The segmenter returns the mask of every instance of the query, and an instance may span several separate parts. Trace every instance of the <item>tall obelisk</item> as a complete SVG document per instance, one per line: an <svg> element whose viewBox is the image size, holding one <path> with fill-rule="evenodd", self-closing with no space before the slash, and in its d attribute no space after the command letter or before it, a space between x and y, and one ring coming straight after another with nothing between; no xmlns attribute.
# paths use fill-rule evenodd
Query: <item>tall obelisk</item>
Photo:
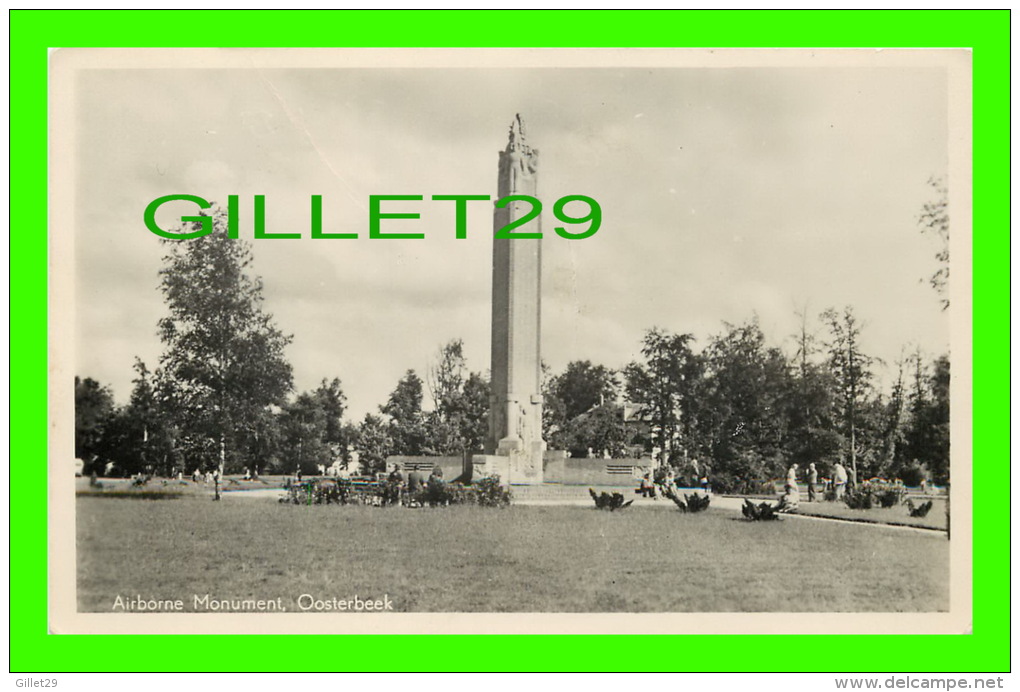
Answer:
<svg viewBox="0 0 1020 692"><path fill-rule="evenodd" d="M541 483L543 475L542 407L540 342L541 336L541 239L532 238L493 239L491 387L489 431L485 452L508 458L510 478L505 480L515 483ZM511 125L506 149L499 152L498 193L500 199L510 195L528 195L537 198L537 174L538 152L527 145L523 121L518 113ZM526 201L515 201L494 210L494 232L530 212L533 206ZM515 230L520 233L540 232L540 218L536 218Z"/></svg>

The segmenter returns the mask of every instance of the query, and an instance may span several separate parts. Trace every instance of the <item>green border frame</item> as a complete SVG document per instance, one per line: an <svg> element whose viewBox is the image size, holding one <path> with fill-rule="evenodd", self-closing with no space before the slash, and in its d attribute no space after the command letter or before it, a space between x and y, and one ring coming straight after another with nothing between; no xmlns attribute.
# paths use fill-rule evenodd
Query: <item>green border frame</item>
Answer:
<svg viewBox="0 0 1020 692"><path fill-rule="evenodd" d="M1009 478L1009 347L1010 11L314 11L44 11L10 11L11 219L10 249L11 379L11 459L37 479L46 474L47 392L47 160L47 48L53 46L412 46L965 47L973 48L974 274L973 452L975 488L984 480ZM241 660L250 671L292 670L296 664L318 670L448 670L675 670L678 652L687 670L720 671L865 671L1009 671L1009 544L1010 504L999 484L995 497L974 507L974 626L972 635L725 635L475 636L447 635L442 648L459 653L453 658L436 655L427 635L346 635L344 659L301 656L329 644L322 635L250 635L224 636L196 635L47 635L46 483L31 482L10 490L10 671L17 672L235 670ZM150 652L207 650L209 644L219 655L207 658L152 656ZM521 31L501 32L509 15ZM273 656L251 658L252 646ZM498 648L498 662L485 655ZM401 650L399 658L382 651ZM115 650L117 657L95 655Z"/></svg>

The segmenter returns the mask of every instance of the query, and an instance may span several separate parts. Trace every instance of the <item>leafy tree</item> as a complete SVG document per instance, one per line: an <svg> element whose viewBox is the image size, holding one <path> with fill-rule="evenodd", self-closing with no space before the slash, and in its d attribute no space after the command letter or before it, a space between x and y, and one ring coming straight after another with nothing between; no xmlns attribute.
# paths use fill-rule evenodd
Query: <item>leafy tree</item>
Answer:
<svg viewBox="0 0 1020 692"><path fill-rule="evenodd" d="M893 384L884 416L881 457L882 461L881 475L894 475L897 465L897 460L902 453L902 449L905 442L904 420L906 416L904 371L906 364L905 359L901 356L897 363L897 374Z"/></svg>
<svg viewBox="0 0 1020 692"><path fill-rule="evenodd" d="M936 482L945 483L949 480L950 410L950 362L947 355L937 357L929 367L925 364L921 353L918 349L912 356L913 380L908 405L910 419L905 432L904 452L901 459L901 467L917 466L930 472Z"/></svg>
<svg viewBox="0 0 1020 692"><path fill-rule="evenodd" d="M252 421L263 419L262 412L272 405L281 405L292 386L292 369L283 352L292 339L275 327L272 316L263 309L262 280L250 273L252 255L249 243L226 237L226 216L218 210L213 215L214 232L203 237L186 240L162 240L168 248L160 274L162 292L170 315L159 321L159 330L165 349L160 361L157 387L183 432L179 442L187 456L198 461L224 468L229 459L234 470L247 465Z"/></svg>
<svg viewBox="0 0 1020 692"><path fill-rule="evenodd" d="M367 413L358 428L354 443L362 469L362 473L369 474L377 473L385 470L385 459L395 452L393 448L393 442L390 435L391 425L387 424L382 417Z"/></svg>
<svg viewBox="0 0 1020 692"><path fill-rule="evenodd" d="M547 436L546 440L553 448L569 450L572 456L585 457L589 449L600 456L607 453L613 456L622 456L625 439L621 412L615 405L620 386L615 371L600 365L595 365L586 360L570 362L562 373L548 379L544 393L544 422Z"/></svg>
<svg viewBox="0 0 1020 692"><path fill-rule="evenodd" d="M463 341L456 338L440 348L434 364L429 368L427 376L429 389L434 403L434 409L444 421L452 420L461 413L463 406L463 390L467 369L466 360L463 354Z"/></svg>
<svg viewBox="0 0 1020 692"><path fill-rule="evenodd" d="M422 410L423 384L419 376L412 370L408 370L398 383L397 387L391 394L386 404L380 407L380 411L389 417L388 433L392 446L391 454L402 455L422 455L425 449L426 439L425 417Z"/></svg>
<svg viewBox="0 0 1020 692"><path fill-rule="evenodd" d="M767 346L758 322L755 318L743 325L727 325L724 333L712 338L704 354L706 372L703 390L704 412L702 417L705 442L712 460L714 475L728 474L740 479L765 478L777 474L786 464L784 448L788 426L788 401L792 384L786 359L779 349Z"/></svg>
<svg viewBox="0 0 1020 692"><path fill-rule="evenodd" d="M541 371L541 390L543 398L542 417L542 437L551 449L566 449L563 439L567 421L565 403L553 392L553 386L555 379L548 364L543 360L540 365Z"/></svg>
<svg viewBox="0 0 1020 692"><path fill-rule="evenodd" d="M287 452L284 461L284 471L292 471L299 468L303 474L313 474L319 464L327 465L331 463L331 450L325 441L327 421L325 412L314 394L305 392L297 396L293 402L286 404L280 417L280 425L281 439Z"/></svg>
<svg viewBox="0 0 1020 692"><path fill-rule="evenodd" d="M851 479L855 485L859 478L857 465L859 450L858 431L861 407L870 388L873 358L863 353L860 348L861 325L855 316L851 307L847 305L841 314L831 308L822 313L821 318L829 327L830 337L828 344L828 365L836 386L836 404L841 431L844 437L844 444L850 464Z"/></svg>
<svg viewBox="0 0 1020 692"><path fill-rule="evenodd" d="M800 319L800 327L795 335L797 348L792 361L794 376L786 414L787 418L786 454L790 463L798 463L803 467L812 462L834 462L839 455L842 439L836 430L833 418L835 384L829 370L816 362L814 356L821 352L816 335L809 329L806 310L796 313Z"/></svg>
<svg viewBox="0 0 1020 692"><path fill-rule="evenodd" d="M488 429L489 396L490 390L488 381L481 373L469 373L463 353L463 341L456 338L440 348L435 364L429 368L428 383L435 409L426 416L426 433L425 452L436 455L449 455L467 452L479 452L483 449Z"/></svg>
<svg viewBox="0 0 1020 692"><path fill-rule="evenodd" d="M283 409L276 406L268 406L255 412L254 417L246 421L247 442L244 455L252 473L257 475L270 471L281 473L292 473L295 467L287 457L282 428Z"/></svg>
<svg viewBox="0 0 1020 692"><path fill-rule="evenodd" d="M113 408L106 417L101 433L94 446L94 457L87 472L105 473L107 465L112 462L114 467L110 472L128 475L145 472L168 475L173 467L172 446L157 404L151 382L150 373L143 362L136 358L134 366L137 376L133 381L134 386L128 404Z"/></svg>
<svg viewBox="0 0 1020 692"><path fill-rule="evenodd" d="M570 420L599 406L615 403L620 385L615 372L602 365L594 365L589 361L571 361L562 374L553 378L550 384L550 392L563 403L565 417Z"/></svg>
<svg viewBox="0 0 1020 692"><path fill-rule="evenodd" d="M464 406L460 427L460 435L466 450L473 452L482 452L488 432L488 423L490 403L490 382L483 374L476 372L471 372L464 384L463 391Z"/></svg>
<svg viewBox="0 0 1020 692"><path fill-rule="evenodd" d="M620 458L626 456L627 435L623 419L623 407L612 402L602 405L598 405L571 419L564 436L565 447L574 457L585 457L589 448L596 457L608 456L612 458Z"/></svg>
<svg viewBox="0 0 1020 692"><path fill-rule="evenodd" d="M943 309L949 308L949 300L946 296L949 277L949 234L948 191L944 180L933 177L929 179L928 184L935 191L935 198L923 205L918 221L923 233L935 235L940 244L940 248L935 257L939 266L930 278L929 283L941 297Z"/></svg>
<svg viewBox="0 0 1020 692"><path fill-rule="evenodd" d="M100 452L104 429L114 411L114 399L110 389L91 378L82 379L75 375L75 456L85 461L84 473L89 473Z"/></svg>
<svg viewBox="0 0 1020 692"><path fill-rule="evenodd" d="M932 428L931 445L928 460L935 482L942 484L948 483L950 478L950 389L951 385L950 362L948 355L941 355L934 360L929 381L931 401L927 423Z"/></svg>
<svg viewBox="0 0 1020 692"><path fill-rule="evenodd" d="M317 404L322 411L324 420L324 428L321 440L329 449L329 465L338 460L345 461L349 460L347 427L345 428L343 418L346 405L346 397L343 392L341 381L337 378L328 381L324 378L312 394Z"/></svg>
<svg viewBox="0 0 1020 692"><path fill-rule="evenodd" d="M183 472L182 460L178 458L175 447L175 441L177 434L176 426L167 417L165 407L159 398L155 387L153 374L141 359L136 357L134 367L137 376L133 381L134 387L128 404L123 413L126 419L125 423L136 433L140 443L137 454L140 469L163 475L171 475L179 471Z"/></svg>
<svg viewBox="0 0 1020 692"><path fill-rule="evenodd" d="M651 425L651 443L660 449L660 462L678 464L689 453L697 450L697 442L695 432L697 424L697 393L702 377L704 365L702 359L690 347L695 338L690 334L671 334L655 328L646 332L642 346L643 363L631 363L624 369L628 400L642 405L644 415Z"/></svg>

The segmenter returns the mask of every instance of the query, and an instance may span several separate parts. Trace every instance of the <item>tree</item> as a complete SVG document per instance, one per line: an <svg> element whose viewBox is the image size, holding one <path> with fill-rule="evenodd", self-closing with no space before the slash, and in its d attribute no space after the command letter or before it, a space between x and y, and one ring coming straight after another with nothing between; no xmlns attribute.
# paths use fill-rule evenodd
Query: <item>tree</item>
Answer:
<svg viewBox="0 0 1020 692"><path fill-rule="evenodd" d="M460 428L460 435L466 450L473 452L482 452L488 432L488 424L490 405L490 383L487 377L481 373L471 372L464 384L463 391L464 405Z"/></svg>
<svg viewBox="0 0 1020 692"><path fill-rule="evenodd" d="M897 375L893 384L885 414L885 420L882 438L882 447L883 475L894 473L898 465L897 461L902 454L905 441L904 429L905 407L905 392L904 373L906 365L906 361L902 354L897 363Z"/></svg>
<svg viewBox="0 0 1020 692"><path fill-rule="evenodd" d="M858 480L857 460L859 451L857 435L860 409L869 390L872 376L871 366L874 359L861 352L859 343L861 327L850 306L846 306L841 314L831 308L822 313L821 318L829 327L830 337L828 344L828 365L837 389L837 408L844 438L845 447L851 466L852 481L855 485Z"/></svg>
<svg viewBox="0 0 1020 692"><path fill-rule="evenodd" d="M788 426L788 401L793 384L786 359L779 349L767 346L756 317L742 325L726 325L726 331L711 339L704 353L705 375L702 398L705 410L702 419L703 440L713 462L712 469L715 476L729 475L736 479L764 478L778 474L787 463L784 452Z"/></svg>
<svg viewBox="0 0 1020 692"><path fill-rule="evenodd" d="M569 362L563 373L549 379L545 389L545 405L548 409L549 427L547 441L553 448L569 450L572 456L582 457L587 455L589 449L601 456L607 453L613 456L622 456L625 439L621 410L615 405L619 389L619 381L614 371L602 365L593 365L589 360Z"/></svg>
<svg viewBox="0 0 1020 692"><path fill-rule="evenodd" d="M423 383L414 370L408 370L398 383L396 388L391 394L386 404L380 407L380 411L389 417L388 431L392 449L391 453L399 455L423 455L426 442L426 433L424 417L422 409Z"/></svg>
<svg viewBox="0 0 1020 692"><path fill-rule="evenodd" d="M463 354L463 341L455 338L440 348L435 362L429 369L427 374L428 386L434 402L434 409L444 421L453 419L460 414L463 404L462 399L466 368L466 360Z"/></svg>
<svg viewBox="0 0 1020 692"><path fill-rule="evenodd" d="M950 404L951 384L950 361L948 355L941 355L934 360L929 381L931 404L929 411L928 424L932 429L930 454L928 458L935 482L944 484L950 481Z"/></svg>
<svg viewBox="0 0 1020 692"><path fill-rule="evenodd" d="M626 453L627 436L623 418L623 407L613 403L607 403L603 405L598 405L571 419L563 436L564 446L573 457L585 457L589 449L595 457L622 458Z"/></svg>
<svg viewBox="0 0 1020 692"><path fill-rule="evenodd" d="M175 467L175 462L172 452L172 432L167 428L151 382L151 373L142 361L136 357L134 367L137 374L129 401L126 405L113 408L106 417L100 436L96 441L90 471L105 472L108 464L112 463L116 473L127 475L142 473L157 473L168 476Z"/></svg>
<svg viewBox="0 0 1020 692"><path fill-rule="evenodd" d="M91 472L100 452L104 430L114 410L114 399L110 389L91 378L82 379L75 375L75 456L85 462L85 473Z"/></svg>
<svg viewBox="0 0 1020 692"><path fill-rule="evenodd" d="M798 331L794 336L797 346L792 362L795 373L787 409L787 436L785 445L788 461L805 467L810 463L826 460L833 461L838 457L842 441L833 421L835 383L829 370L815 361L814 356L820 352L817 336L809 329L806 309L797 313L800 323Z"/></svg>
<svg viewBox="0 0 1020 692"><path fill-rule="evenodd" d="M932 177L928 180L928 184L935 191L935 198L923 205L918 221L923 233L934 235L940 243L940 248L935 256L939 266L930 278L929 283L941 297L943 309L949 308L949 300L946 296L949 277L949 234L948 191L944 180Z"/></svg>
<svg viewBox="0 0 1020 692"><path fill-rule="evenodd" d="M287 472L298 468L305 474L313 474L318 465L330 465L331 450L324 440L326 433L326 414L316 397L311 393L306 392L297 396L293 402L286 404L280 417L281 438L288 452L284 467Z"/></svg>
<svg viewBox="0 0 1020 692"><path fill-rule="evenodd" d="M550 384L550 389L553 395L563 402L565 415L568 420L607 403L614 403L617 397L619 382L614 371L602 365L593 365L589 360L570 362L562 374L554 378Z"/></svg>
<svg viewBox="0 0 1020 692"><path fill-rule="evenodd" d="M134 386L127 406L122 412L126 426L134 433L137 452L137 465L139 470L171 476L177 470L183 470L176 455L174 442L176 435L176 429L166 415L165 408L159 399L153 381L153 374L142 360L136 357L133 367L137 375L133 382ZM127 467L127 461L122 459L122 467Z"/></svg>
<svg viewBox="0 0 1020 692"><path fill-rule="evenodd" d="M270 405L282 405L292 386L292 369L283 352L292 339L275 327L272 316L263 309L263 281L250 273L252 255L249 243L226 236L226 217L221 210L212 213L214 231L203 237L186 240L162 240L169 247L160 274L162 292L170 315L159 321L159 330L165 349L160 361L157 387L183 432L180 442L186 454L201 463L218 465L222 473L229 459L235 469L246 465L253 422L265 418L261 415Z"/></svg>
<svg viewBox="0 0 1020 692"><path fill-rule="evenodd" d="M915 466L930 473L937 483L949 482L950 411L950 362L948 356L942 355L935 359L930 366L926 365L919 349L912 356L910 361L913 368L913 380L908 404L909 420L905 434L904 452L901 459L901 468Z"/></svg>
<svg viewBox="0 0 1020 692"><path fill-rule="evenodd" d="M385 461L388 456L393 453L393 444L390 434L391 427L379 415L367 414L358 427L357 434L354 444L359 456L362 473L370 475L385 470Z"/></svg>
<svg viewBox="0 0 1020 692"><path fill-rule="evenodd" d="M451 341L440 348L435 362L428 370L428 384L434 403L434 409L426 418L426 432L425 451L434 455L449 455L482 451L488 428L489 396L490 389L488 380L480 373L468 372L461 339Z"/></svg>
<svg viewBox="0 0 1020 692"><path fill-rule="evenodd" d="M660 462L674 464L696 449L695 431L697 423L697 391L703 372L703 361L690 347L695 338L690 334L672 334L654 328L645 333L642 347L643 363L631 363L624 370L628 400L642 405L643 414L651 426L651 443L660 449Z"/></svg>
<svg viewBox="0 0 1020 692"><path fill-rule="evenodd" d="M346 397L343 392L341 382L338 378L328 381L324 378L312 395L322 411L324 419L324 428L321 440L329 449L329 458L330 464L338 460L344 462L350 461L348 448L349 442L348 429L344 424L343 418L346 405Z"/></svg>

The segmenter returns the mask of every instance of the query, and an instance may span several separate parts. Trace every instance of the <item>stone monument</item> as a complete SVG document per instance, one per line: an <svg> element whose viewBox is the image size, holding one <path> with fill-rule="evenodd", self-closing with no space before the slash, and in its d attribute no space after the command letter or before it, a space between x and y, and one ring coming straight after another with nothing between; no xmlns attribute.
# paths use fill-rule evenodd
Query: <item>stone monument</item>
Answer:
<svg viewBox="0 0 1020 692"><path fill-rule="evenodd" d="M542 438L541 358L541 240L529 238L493 239L491 374L490 413L486 455L475 457L475 466L488 475L496 473L508 484L537 484L543 482L543 461L546 445ZM538 152L526 142L524 123L518 113L511 125L506 149L499 153L498 182L498 199L511 195L527 195L537 198L537 174ZM494 232L531 211L532 205L525 201L515 201L494 209ZM526 234L540 230L540 217L514 230Z"/></svg>

